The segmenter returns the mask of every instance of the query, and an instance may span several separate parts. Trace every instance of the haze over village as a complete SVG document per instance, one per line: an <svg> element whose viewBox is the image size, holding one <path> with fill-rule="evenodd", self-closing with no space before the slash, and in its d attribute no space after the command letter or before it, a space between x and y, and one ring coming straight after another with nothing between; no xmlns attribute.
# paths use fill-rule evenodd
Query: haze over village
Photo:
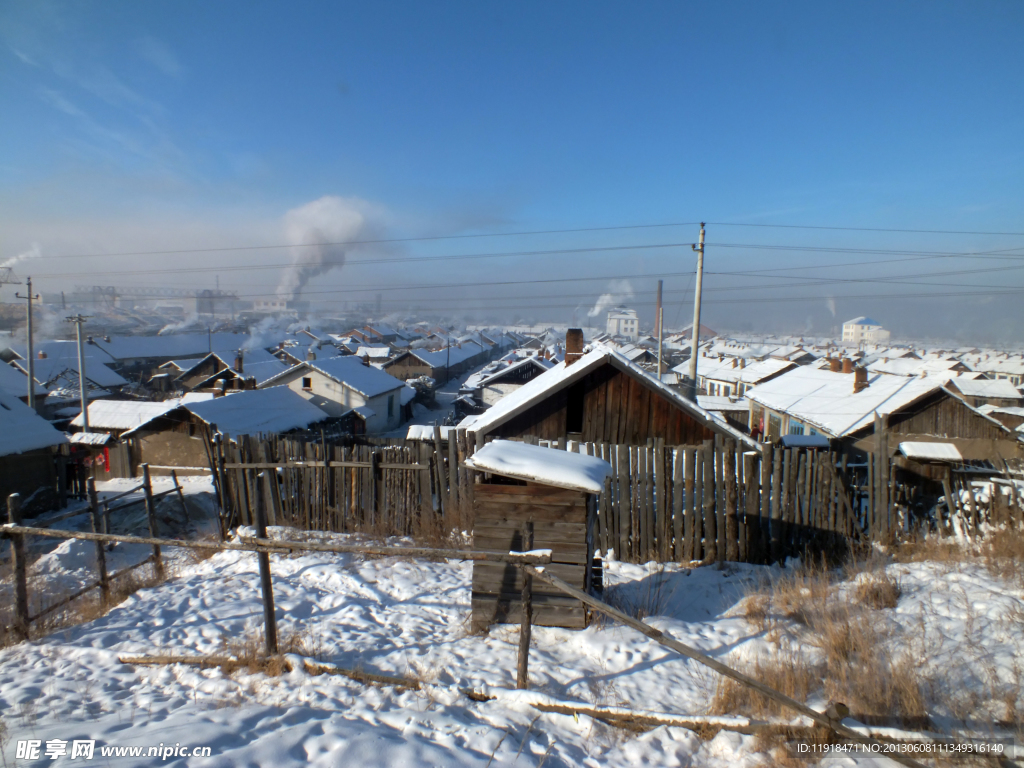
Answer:
<svg viewBox="0 0 1024 768"><path fill-rule="evenodd" d="M4 765L335 766L940 766L953 759L1024 766L1024 163L1023 7L1015 2L818 4L586 3L113 3L21 0L0 6L0 653L0 756Z"/></svg>

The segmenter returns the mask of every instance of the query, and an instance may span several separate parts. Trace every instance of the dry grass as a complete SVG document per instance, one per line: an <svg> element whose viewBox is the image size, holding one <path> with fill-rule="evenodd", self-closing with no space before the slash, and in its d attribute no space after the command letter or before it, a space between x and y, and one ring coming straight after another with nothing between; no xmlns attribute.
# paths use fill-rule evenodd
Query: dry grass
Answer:
<svg viewBox="0 0 1024 768"><path fill-rule="evenodd" d="M665 572L664 565L651 563L648 567L648 572L639 585L631 582L613 586L605 586L604 598L610 605L633 618L642 621L650 617L664 614L671 593L668 587L669 580ZM600 613L594 622L598 627L615 622Z"/></svg>
<svg viewBox="0 0 1024 768"><path fill-rule="evenodd" d="M875 719L897 718L918 723L925 715L925 699L918 670L909 647L897 655L887 650L892 630L881 619L879 609L893 606L899 595L899 584L882 573L872 573L854 589L838 588L836 575L822 568L809 568L795 572L749 595L746 604L748 620L762 632L774 648L753 661L744 671L796 700L805 701L818 692L827 699L844 702L860 717ZM733 681L722 678L709 710L716 714L748 714L752 716L791 716L781 705Z"/></svg>
<svg viewBox="0 0 1024 768"><path fill-rule="evenodd" d="M243 669L252 674L260 673L270 677L276 677L291 671L291 666L284 657L287 653L323 661L323 650L322 637L317 627L306 627L297 630L289 629L278 632L278 653L269 657L266 653L265 635L262 625L250 624L239 638L225 639L222 644L224 649L218 655L230 656L231 660L219 666L226 676Z"/></svg>

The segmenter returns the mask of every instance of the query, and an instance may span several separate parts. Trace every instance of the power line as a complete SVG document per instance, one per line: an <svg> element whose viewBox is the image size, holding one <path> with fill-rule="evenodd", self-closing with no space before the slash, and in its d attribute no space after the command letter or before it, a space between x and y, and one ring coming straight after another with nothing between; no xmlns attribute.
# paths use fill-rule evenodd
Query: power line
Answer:
<svg viewBox="0 0 1024 768"><path fill-rule="evenodd" d="M800 225L780 224L725 222L709 222L708 226L725 226L759 228L771 228L840 231L857 231L895 233L930 234L969 235L996 236L1024 236L1024 232L1009 232L954 230L940 230L897 228L885 228L834 226Z"/></svg>

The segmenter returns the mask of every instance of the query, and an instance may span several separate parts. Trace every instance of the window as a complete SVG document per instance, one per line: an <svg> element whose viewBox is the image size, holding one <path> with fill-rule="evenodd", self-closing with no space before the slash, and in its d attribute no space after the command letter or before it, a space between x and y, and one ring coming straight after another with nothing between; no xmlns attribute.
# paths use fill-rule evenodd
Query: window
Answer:
<svg viewBox="0 0 1024 768"><path fill-rule="evenodd" d="M803 435L805 431L804 425L800 422L791 420L789 426L789 434L794 435Z"/></svg>
<svg viewBox="0 0 1024 768"><path fill-rule="evenodd" d="M725 397L729 397L731 393L731 387L727 385L725 386L724 387L724 395Z"/></svg>
<svg viewBox="0 0 1024 768"><path fill-rule="evenodd" d="M768 421L768 436L770 440L778 436L781 430L781 418L775 415L770 415Z"/></svg>
<svg viewBox="0 0 1024 768"><path fill-rule="evenodd" d="M303 377L302 382L302 387L304 390L311 391L312 389L312 381L311 377Z"/></svg>

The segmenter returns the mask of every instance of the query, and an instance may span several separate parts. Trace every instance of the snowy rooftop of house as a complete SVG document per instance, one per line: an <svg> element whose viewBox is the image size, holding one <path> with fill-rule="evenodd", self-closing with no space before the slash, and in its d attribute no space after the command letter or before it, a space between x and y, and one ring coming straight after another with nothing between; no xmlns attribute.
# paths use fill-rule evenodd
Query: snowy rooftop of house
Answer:
<svg viewBox="0 0 1024 768"><path fill-rule="evenodd" d="M0 457L67 443L67 437L25 404L16 396L0 390Z"/></svg>
<svg viewBox="0 0 1024 768"><path fill-rule="evenodd" d="M27 397L28 383L28 379L27 374L18 368L12 365L0 363L0 390L4 391L19 397ZM34 391L35 395L44 396L49 392L46 387L40 384L37 377L35 384Z"/></svg>
<svg viewBox="0 0 1024 768"><path fill-rule="evenodd" d="M869 371L900 376L907 376L944 374L962 363L958 361L940 360L936 359L926 360L911 358L898 358L877 360L867 365Z"/></svg>
<svg viewBox="0 0 1024 768"><path fill-rule="evenodd" d="M357 348L355 354L358 357L366 356L372 358L386 358L390 356L392 352L390 347L385 345L362 345Z"/></svg>
<svg viewBox="0 0 1024 768"><path fill-rule="evenodd" d="M148 402L105 399L88 403L88 411L90 428L125 430L134 429L158 417L179 406L181 402L175 399L158 402ZM70 426L81 427L85 425L80 412L72 422Z"/></svg>
<svg viewBox="0 0 1024 768"><path fill-rule="evenodd" d="M400 401L401 405L405 405L414 400L417 394L417 390L415 388L408 385L404 385L400 393Z"/></svg>
<svg viewBox="0 0 1024 768"><path fill-rule="evenodd" d="M409 425L406 440L428 441L432 441L434 436L433 432L434 428L433 425ZM457 428L450 426L440 426L439 428L442 441L447 441L448 437L450 431Z"/></svg>
<svg viewBox="0 0 1024 768"><path fill-rule="evenodd" d="M50 382L54 380L67 370L78 371L78 360L77 353L73 356L63 355L56 357L51 356L33 361L34 376L38 382ZM105 364L98 357L85 357L85 378L102 387L118 387L127 385L128 381ZM25 360L19 360L16 365L25 372L29 363Z"/></svg>
<svg viewBox="0 0 1024 768"><path fill-rule="evenodd" d="M749 384L753 385L769 377L796 366L796 363L787 360L771 358L747 363L741 367L737 357L721 359L698 357L697 369L698 377L715 380ZM689 362L674 367L673 371L685 375L689 375Z"/></svg>
<svg viewBox="0 0 1024 768"><path fill-rule="evenodd" d="M111 336L109 343L101 338L94 338L93 345L107 353L113 358L119 360L139 358L165 357L172 359L198 356L213 351L223 351L227 354L244 347L251 341L250 335L245 333L218 333L210 334L201 332L150 336Z"/></svg>
<svg viewBox="0 0 1024 768"><path fill-rule="evenodd" d="M755 443L745 434L726 425L710 413L675 390L659 381L656 377L634 364L615 350L604 346L598 346L568 367L561 362L504 397L477 418L470 429L479 434L484 434L522 412L541 399L570 385L602 365L609 364L622 371L639 379L699 421L749 446L756 447Z"/></svg>
<svg viewBox="0 0 1024 768"><path fill-rule="evenodd" d="M697 402L699 406L709 411L749 411L749 403L745 397L723 397L717 396L697 395Z"/></svg>
<svg viewBox="0 0 1024 768"><path fill-rule="evenodd" d="M482 351L482 347L476 342L471 342L464 343L461 347L453 346L449 348L446 347L436 351L428 351L424 349L417 349L409 352L433 368L444 368L449 365L457 365L478 354Z"/></svg>
<svg viewBox="0 0 1024 768"><path fill-rule="evenodd" d="M273 377L265 383L272 383L304 369L315 370L335 381L342 383L368 398L392 391L403 386L402 381L374 367L364 365L357 356L344 356L300 363Z"/></svg>
<svg viewBox="0 0 1024 768"><path fill-rule="evenodd" d="M772 380L749 390L745 393L748 399L776 411L786 413L826 433L838 437L854 432L871 424L875 410L882 415L894 412L924 396L941 388L948 379L940 376L922 378L875 374L868 378L869 386L858 393L853 393L854 375L806 367L799 367Z"/></svg>
<svg viewBox="0 0 1024 768"><path fill-rule="evenodd" d="M876 326L881 327L881 324L865 316L861 316L845 322L844 325L853 325Z"/></svg>
<svg viewBox="0 0 1024 768"><path fill-rule="evenodd" d="M465 464L473 468L507 477L596 494L603 491L605 479L611 475L611 466L605 461L597 457L505 440L494 440L480 448Z"/></svg>
<svg viewBox="0 0 1024 768"><path fill-rule="evenodd" d="M88 433L75 433L70 435L70 443L80 445L91 445L98 446L107 444L112 439L110 434L105 432L90 432Z"/></svg>
<svg viewBox="0 0 1024 768"><path fill-rule="evenodd" d="M940 461L962 462L963 458L956 446L950 443L938 442L901 442L898 449L906 458Z"/></svg>
<svg viewBox="0 0 1024 768"><path fill-rule="evenodd" d="M303 397L287 387L279 386L263 389L247 390L203 402L187 403L183 406L207 424L215 424L221 433L231 436L281 433L304 428L329 418L326 413Z"/></svg>
<svg viewBox="0 0 1024 768"><path fill-rule="evenodd" d="M1009 380L1003 379L998 380L984 379L966 379L958 377L949 382L965 396L976 397L984 397L1014 399L1020 400L1023 396Z"/></svg>

